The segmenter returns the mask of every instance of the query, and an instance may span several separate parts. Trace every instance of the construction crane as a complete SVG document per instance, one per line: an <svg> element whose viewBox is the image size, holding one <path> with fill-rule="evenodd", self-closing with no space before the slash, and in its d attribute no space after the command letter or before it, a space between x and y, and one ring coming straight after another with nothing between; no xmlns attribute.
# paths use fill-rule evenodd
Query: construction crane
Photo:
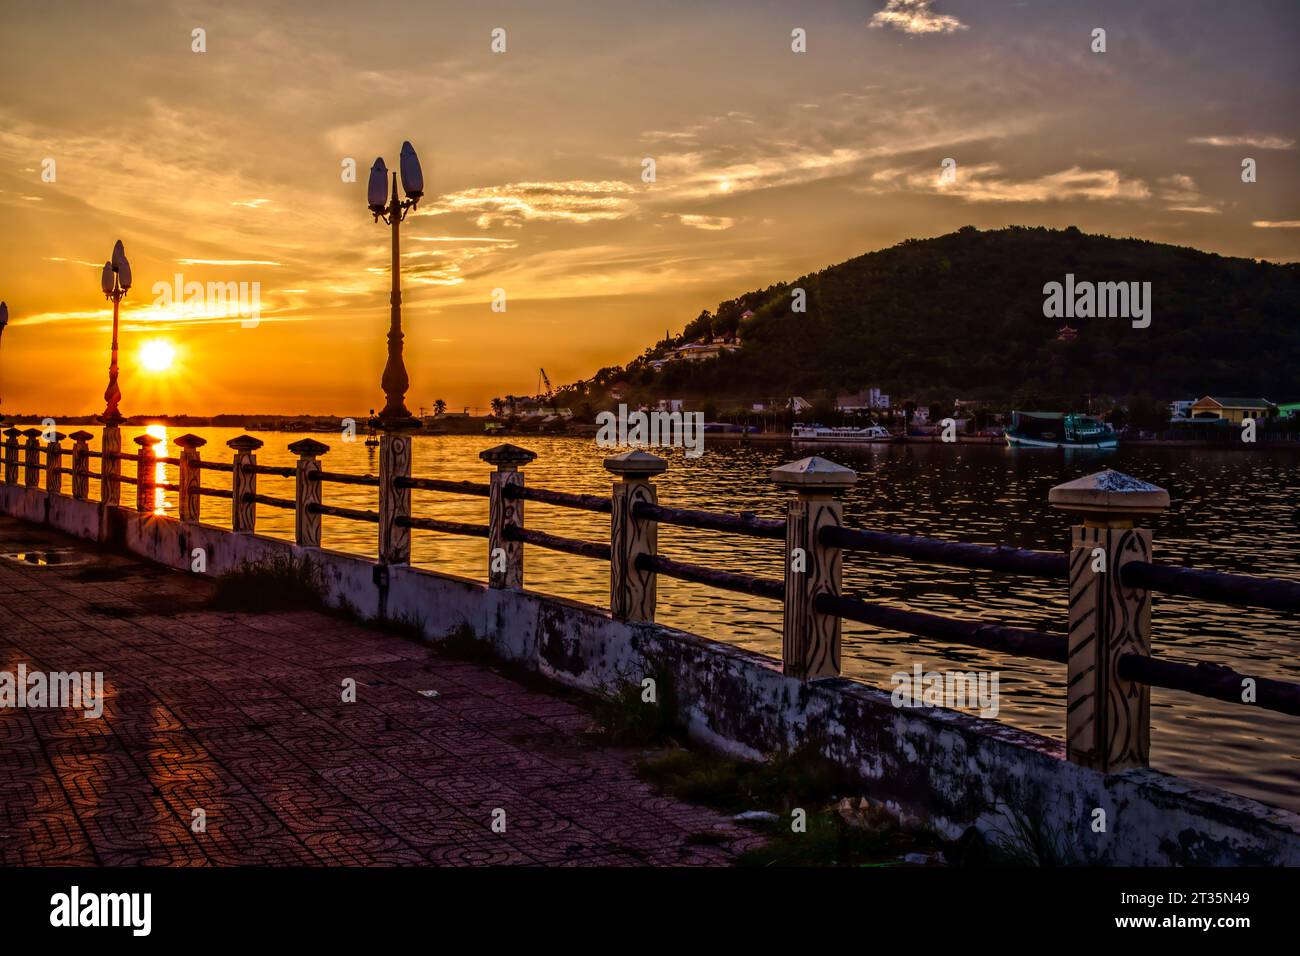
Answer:
<svg viewBox="0 0 1300 956"><path fill-rule="evenodd" d="M539 380L538 391L539 395L543 394L540 389L543 382L545 385L545 397L548 402L553 397L554 391L551 382L544 369L539 367Z"/></svg>

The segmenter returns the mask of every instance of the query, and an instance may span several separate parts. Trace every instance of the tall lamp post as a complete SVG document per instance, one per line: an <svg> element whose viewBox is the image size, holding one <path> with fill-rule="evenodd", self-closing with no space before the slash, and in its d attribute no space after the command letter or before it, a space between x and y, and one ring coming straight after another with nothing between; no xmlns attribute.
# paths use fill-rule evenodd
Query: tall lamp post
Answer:
<svg viewBox="0 0 1300 956"><path fill-rule="evenodd" d="M121 394L118 384L118 350L119 310L120 302L131 286L131 271L120 239L114 246L111 260L105 263L101 280L102 291L113 304L113 319L109 379L104 395L106 407L99 419L106 425L117 425L124 419L119 410Z"/></svg>
<svg viewBox="0 0 1300 956"><path fill-rule="evenodd" d="M391 226L392 235L391 262L390 323L387 360L380 382L387 400L376 421L386 428L419 428L421 423L412 416L404 401L409 381L403 358L403 333L401 323L400 256L400 224L423 195L423 179L420 164L411 143L407 140L401 148L400 167L402 185L407 197L404 201L399 196L397 171L392 172L391 196L389 190L389 172L382 157L377 158L371 169L368 187L368 204L376 223L381 219Z"/></svg>
<svg viewBox="0 0 1300 956"><path fill-rule="evenodd" d="M4 331L8 323L8 308L6 302L0 300L0 340L2 340ZM4 419L2 399L2 395L0 395L0 424Z"/></svg>
<svg viewBox="0 0 1300 956"><path fill-rule="evenodd" d="M121 459L117 457L121 450L120 424L124 419L119 410L121 394L118 384L118 335L120 302L131 286L131 270L124 252L122 241L115 242L111 260L104 265L101 281L102 292L113 304L113 325L108 385L104 393L106 408L99 418L104 427L101 445L102 458L101 503L105 508L118 506L120 499L120 481Z"/></svg>
<svg viewBox="0 0 1300 956"><path fill-rule="evenodd" d="M388 170L382 157L377 158L371 170L368 186L368 205L376 223L381 219L392 229L390 316L390 326L387 338L387 358L381 381L387 404L370 423L380 429L380 490L379 559L383 564L410 564L410 530L398 523L397 518L410 516L411 488L397 487L396 478L409 478L411 471L411 433L421 427L421 422L413 416L405 404L405 394L409 387L409 380L403 359L403 333L401 323L400 258L400 224L410 210L415 208L423 194L423 179L420 164L411 143L407 140L402 146L399 162L402 186L407 198L403 200L398 193L398 172L392 172L390 195Z"/></svg>

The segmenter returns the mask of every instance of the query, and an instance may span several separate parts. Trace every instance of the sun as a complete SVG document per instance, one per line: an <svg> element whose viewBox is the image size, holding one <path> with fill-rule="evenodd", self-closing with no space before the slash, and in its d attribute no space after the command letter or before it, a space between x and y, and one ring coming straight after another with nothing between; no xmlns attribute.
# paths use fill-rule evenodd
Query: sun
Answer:
<svg viewBox="0 0 1300 956"><path fill-rule="evenodd" d="M169 370L172 366L176 356L176 351L173 345L164 339L154 339L144 342L141 346L139 352L139 359L142 366L147 370L154 372L161 372Z"/></svg>

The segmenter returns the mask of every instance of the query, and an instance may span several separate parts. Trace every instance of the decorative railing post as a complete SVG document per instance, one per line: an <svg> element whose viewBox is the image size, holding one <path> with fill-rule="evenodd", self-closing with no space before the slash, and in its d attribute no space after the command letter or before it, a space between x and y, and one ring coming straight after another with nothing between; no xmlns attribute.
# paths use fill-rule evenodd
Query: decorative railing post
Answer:
<svg viewBox="0 0 1300 956"><path fill-rule="evenodd" d="M40 451L39 439L42 434L41 429L29 428L21 432L26 438L24 468L24 483L27 488L37 488L39 484L40 469L39 465Z"/></svg>
<svg viewBox="0 0 1300 956"><path fill-rule="evenodd" d="M1151 561L1152 533L1134 526L1139 515L1158 514L1170 505L1166 490L1115 471L1104 471L1051 488L1049 504L1081 517L1084 523L1072 527L1069 560L1069 616L1067 682L1067 752L1069 761L1107 773L1149 765L1150 686L1124 680L1119 673L1119 660L1126 654L1151 655L1151 594L1145 589L1125 587L1121 581L1122 569L1130 561Z"/></svg>
<svg viewBox="0 0 1300 956"><path fill-rule="evenodd" d="M89 475L90 469L89 440L94 436L90 432L83 430L77 430L70 435L74 442L72 450L72 474L71 487L73 499L86 501L89 496Z"/></svg>
<svg viewBox="0 0 1300 956"><path fill-rule="evenodd" d="M404 565L410 562L410 528L398 523L398 518L409 518L411 514L411 488L397 485L396 478L411 478L413 429L401 427L385 427L380 436L379 465L379 503L378 560L383 565Z"/></svg>
<svg viewBox="0 0 1300 956"><path fill-rule="evenodd" d="M47 493L54 495L62 493L62 449L60 443L66 436L56 431L52 433L46 448L46 487Z"/></svg>
<svg viewBox="0 0 1300 956"><path fill-rule="evenodd" d="M156 497L154 484L156 480L156 453L154 448L161 440L153 435L145 434L133 439L139 449L137 457L136 480L136 509L141 513L151 513L155 511Z"/></svg>
<svg viewBox="0 0 1300 956"><path fill-rule="evenodd" d="M296 468L295 540L299 546L319 548L321 544L321 515L309 506L320 504L322 499L322 482L311 477L322 470L318 457L329 451L329 446L313 439L307 438L291 443L288 447L291 452L299 456Z"/></svg>
<svg viewBox="0 0 1300 956"><path fill-rule="evenodd" d="M623 479L614 483L612 491L610 607L612 615L619 620L653 622L656 608L656 574L654 570L636 567L640 554L657 555L657 522L638 518L633 512L639 502L657 503L656 490L650 479L666 470L667 461L637 448L604 459L604 468Z"/></svg>
<svg viewBox="0 0 1300 956"><path fill-rule="evenodd" d="M19 460L19 450L18 437L21 433L19 429L12 426L4 430L4 481L6 485L14 485L18 484Z"/></svg>
<svg viewBox="0 0 1300 956"><path fill-rule="evenodd" d="M201 505L201 448L207 443L206 439L188 433L174 439L174 443L181 449L178 473L178 518L181 522L194 523L199 521Z"/></svg>
<svg viewBox="0 0 1300 956"><path fill-rule="evenodd" d="M255 451L265 444L260 440L246 434L227 441L227 446L234 450L232 493L232 530L237 533L251 533L255 531L256 513L256 502L249 497L256 494L257 482Z"/></svg>
<svg viewBox="0 0 1300 956"><path fill-rule="evenodd" d="M121 450L121 434L118 424L109 422L103 426L101 446L101 473L100 498L102 506L117 507L120 501L120 489L121 459L117 457Z"/></svg>
<svg viewBox="0 0 1300 956"><path fill-rule="evenodd" d="M534 452L506 443L481 452L480 459L497 467L490 477L490 493L488 555L488 581L491 589L523 588L523 543L507 536L508 527L522 527L524 520L524 499L507 497L507 488L521 487L525 484L524 473L519 469L537 458Z"/></svg>
<svg viewBox="0 0 1300 956"><path fill-rule="evenodd" d="M771 478L779 487L796 493L787 506L783 640L783 673L804 681L840 675L841 623L839 616L822 613L815 607L818 595L839 596L842 570L841 549L821 543L821 528L842 525L842 505L836 496L856 484L856 471L815 456L771 469Z"/></svg>

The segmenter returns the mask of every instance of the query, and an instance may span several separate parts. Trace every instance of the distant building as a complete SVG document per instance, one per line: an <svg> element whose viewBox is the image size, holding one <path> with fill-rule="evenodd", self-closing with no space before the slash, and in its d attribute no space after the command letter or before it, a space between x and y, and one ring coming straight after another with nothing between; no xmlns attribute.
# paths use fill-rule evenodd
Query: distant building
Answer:
<svg viewBox="0 0 1300 956"><path fill-rule="evenodd" d="M789 399L787 403L787 408L791 411L797 414L806 411L811 410L812 404L802 397L794 396Z"/></svg>
<svg viewBox="0 0 1300 956"><path fill-rule="evenodd" d="M1195 400L1176 400L1169 403L1170 419L1171 423L1181 422L1190 420L1192 416L1192 409L1196 402Z"/></svg>
<svg viewBox="0 0 1300 956"><path fill-rule="evenodd" d="M657 410L664 412L682 412L684 403L682 399L660 399L657 403Z"/></svg>
<svg viewBox="0 0 1300 956"><path fill-rule="evenodd" d="M890 400L888 395L881 392L879 388L872 387L867 389L849 393L840 394L836 399L836 409L843 412L870 412L890 409Z"/></svg>
<svg viewBox="0 0 1300 956"><path fill-rule="evenodd" d="M727 352L735 351L741 347L737 342L724 340L715 342L691 343L681 346L669 352L667 361L683 361L696 362L714 359Z"/></svg>
<svg viewBox="0 0 1300 956"><path fill-rule="evenodd" d="M1277 407L1279 417L1288 418L1295 418L1300 417L1300 402L1281 403Z"/></svg>
<svg viewBox="0 0 1300 956"><path fill-rule="evenodd" d="M1245 418L1263 418L1268 416L1274 407L1267 399L1261 398L1227 397L1221 396L1205 396L1191 405L1191 418L1196 419L1218 419L1238 424Z"/></svg>

